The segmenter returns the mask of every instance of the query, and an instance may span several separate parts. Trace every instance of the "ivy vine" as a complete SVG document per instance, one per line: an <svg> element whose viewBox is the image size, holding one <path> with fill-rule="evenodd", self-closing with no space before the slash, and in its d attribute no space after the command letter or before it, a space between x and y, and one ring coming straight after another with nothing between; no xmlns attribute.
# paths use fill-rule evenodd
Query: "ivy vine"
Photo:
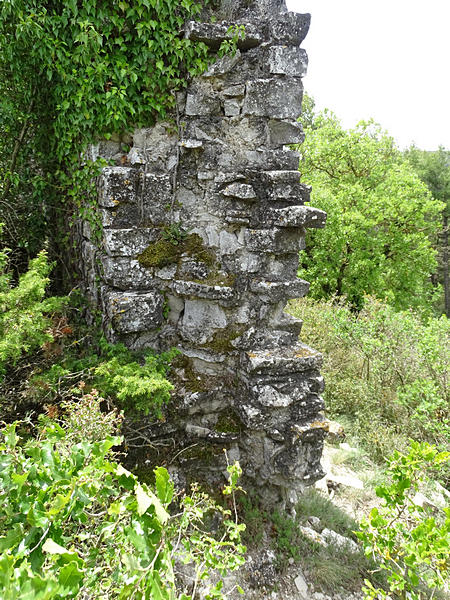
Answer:
<svg viewBox="0 0 450 600"><path fill-rule="evenodd" d="M6 214L4 218L7 241L12 247L25 246L29 254L36 252L49 223L67 222L67 214L73 210L73 199L79 208L93 172L92 166L82 159L84 148L93 141L167 118L176 103L176 92L185 86L188 78L203 72L211 60L207 45L184 38L184 22L197 17L205 4L192 0L65 0L3 0L0 4L0 177L0 207Z"/></svg>

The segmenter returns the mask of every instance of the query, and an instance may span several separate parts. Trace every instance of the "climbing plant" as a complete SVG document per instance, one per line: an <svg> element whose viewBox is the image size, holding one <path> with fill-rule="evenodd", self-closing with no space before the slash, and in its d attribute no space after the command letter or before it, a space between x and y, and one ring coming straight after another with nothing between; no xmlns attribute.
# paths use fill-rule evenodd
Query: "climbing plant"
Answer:
<svg viewBox="0 0 450 600"><path fill-rule="evenodd" d="M103 0L68 0L62 3L51 0L4 0L0 5L0 202L4 217L7 242L12 249L23 248L30 255L39 250L48 222L60 218L67 219L60 206L73 207L73 199L80 210L87 184L96 168L82 157L87 144L99 138L109 138L114 135L168 116L175 104L176 92L184 87L188 78L203 71L210 61L207 45L184 38L184 22L196 18L204 4L193 0L141 0L110 2Z"/></svg>

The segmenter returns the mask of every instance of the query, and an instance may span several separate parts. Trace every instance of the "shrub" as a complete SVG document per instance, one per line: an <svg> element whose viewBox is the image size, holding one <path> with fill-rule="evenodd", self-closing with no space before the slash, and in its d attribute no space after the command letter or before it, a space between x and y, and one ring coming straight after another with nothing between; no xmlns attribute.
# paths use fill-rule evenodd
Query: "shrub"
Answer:
<svg viewBox="0 0 450 600"><path fill-rule="evenodd" d="M42 251L29 265L28 271L21 276L18 283L15 287L11 286L12 275L7 271L7 253L4 249L0 254L0 381L4 375L7 366L16 364L22 355L37 349L53 339L50 331L51 315L63 307L66 299L54 297L45 298L45 291L48 284L51 267L48 262L46 252Z"/></svg>
<svg viewBox="0 0 450 600"><path fill-rule="evenodd" d="M290 304L291 314L304 320L303 339L324 353L325 401L329 414L347 424L347 433L356 435L372 457L380 459L391 451L392 447L406 449L408 437L435 443L444 447L449 440L450 405L448 391L448 341L450 326L447 317L422 319L420 315L412 311L397 312L389 305L371 298L366 298L364 308L357 314L344 302L302 300Z"/></svg>
<svg viewBox="0 0 450 600"><path fill-rule="evenodd" d="M163 407L169 400L173 385L167 378L171 361L180 352L175 349L158 354L150 350L138 353L130 350L120 343L110 345L100 332L91 333L86 344L74 342L59 356L53 356L53 365L42 365L38 372L30 376L24 396L36 403L57 403L72 396L80 382L88 388L98 389L99 393L128 412L149 415L160 419Z"/></svg>
<svg viewBox="0 0 450 600"><path fill-rule="evenodd" d="M36 436L24 441L18 435L19 428L26 425L16 423L7 426L1 431L0 484L0 594L3 599L57 600L64 598L117 599L122 598L173 600L190 600L190 589L179 592L175 585L175 560L194 564L194 590L200 579L206 579L211 569L217 569L221 575L242 565L244 548L240 542L241 525L231 518L231 512L218 506L195 487L190 495L176 498L173 485L165 468L155 468L155 484L152 489L117 463L113 447L121 443L121 438L114 435L114 424L118 422L117 415L103 415L100 410L100 398L95 394L83 395L79 402L66 407L68 418L62 425L43 416ZM202 521L210 511L220 512L220 536L217 540L202 529ZM230 483L226 492L233 493L240 470L237 464L229 467ZM222 598L220 582L211 588L208 597Z"/></svg>
<svg viewBox="0 0 450 600"><path fill-rule="evenodd" d="M404 454L396 451L388 460L388 473L391 478L391 483L377 488L375 493L384 500L381 508L373 508L368 518L361 522L361 531L356 534L365 545L366 554L372 556L388 574L388 580L390 591L401 597L416 600L427 597L426 587L434 591L445 588L450 568L450 509L445 509L445 517L440 522L424 507L420 506L414 502L414 496L426 475L440 465L449 461L450 452L438 452L436 448L426 443L411 442L408 452ZM390 598L384 590L373 586L370 582L366 580L365 596L368 600Z"/></svg>

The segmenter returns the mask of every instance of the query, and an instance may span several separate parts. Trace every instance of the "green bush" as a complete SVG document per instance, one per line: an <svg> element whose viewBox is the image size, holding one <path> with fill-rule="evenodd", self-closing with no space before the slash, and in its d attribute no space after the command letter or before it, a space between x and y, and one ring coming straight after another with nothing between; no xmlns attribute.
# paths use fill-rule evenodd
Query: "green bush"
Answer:
<svg viewBox="0 0 450 600"><path fill-rule="evenodd" d="M28 271L21 276L18 283L15 287L11 286L12 275L7 271L8 253L4 250L0 252L0 381L4 375L7 366L16 364L22 355L39 348L53 339L50 331L51 319L52 314L62 309L66 299L54 297L45 298L45 291L48 284L51 267L48 263L46 252L41 252L36 258L30 262Z"/></svg>
<svg viewBox="0 0 450 600"><path fill-rule="evenodd" d="M122 439L114 435L114 427L120 420L117 414L105 415L99 410L101 399L95 394L85 394L78 403L66 405L67 420L62 425L43 417L35 438L25 428L26 424L11 424L0 432L0 595L3 600L58 600L62 598L127 599L189 600L200 580L207 579L212 568L222 575L242 564L244 548L240 542L241 525L231 518L231 512L218 506L195 487L189 496L175 497L173 485L165 468L155 468L155 484L152 489L116 462L113 447L121 444ZM193 564L193 589L176 590L174 566L176 560ZM202 521L212 510L220 515L219 535L217 539L203 530ZM229 467L230 483L226 492L233 493L240 470L237 464ZM220 582L210 586L208 598L222 598ZM20 428L27 434L26 442L17 435Z"/></svg>
<svg viewBox="0 0 450 600"><path fill-rule="evenodd" d="M438 452L436 448L426 443L412 442L406 454L395 452L388 460L388 472L392 483L376 488L376 494L384 500L381 508L373 508L368 518L361 522L361 531L356 534L364 544L366 553L377 561L381 568L387 572L390 591L401 598L416 600L429 596L427 589L434 594L436 590L445 588L450 574L450 509L446 508L440 522L425 508L414 502L414 496L427 475L441 464L448 463L450 456L448 452ZM373 586L370 582L366 581L365 596L367 600L390 598L384 590Z"/></svg>
<svg viewBox="0 0 450 600"><path fill-rule="evenodd" d="M55 362L48 368L30 378L26 392L27 397L39 402L56 403L73 394L79 383L98 390L100 394L112 400L114 404L124 409L129 413L139 413L160 418L162 408L170 399L170 394L174 386L167 378L171 360L180 352L175 349L158 354L150 350L139 353L132 352L122 344L111 344L101 335L97 340L91 339L91 344L86 348L76 345L58 357L54 357Z"/></svg>
<svg viewBox="0 0 450 600"><path fill-rule="evenodd" d="M408 438L430 441L443 448L450 440L449 426L450 410L448 386L448 341L450 326L447 318L424 318L412 311L396 312L390 305L367 297L363 308L358 314L343 302L304 300L293 302L290 306L291 314L304 320L302 339L324 353L325 403L330 416L343 422L349 435L355 435L373 457L380 459L390 453L393 447L406 448Z"/></svg>

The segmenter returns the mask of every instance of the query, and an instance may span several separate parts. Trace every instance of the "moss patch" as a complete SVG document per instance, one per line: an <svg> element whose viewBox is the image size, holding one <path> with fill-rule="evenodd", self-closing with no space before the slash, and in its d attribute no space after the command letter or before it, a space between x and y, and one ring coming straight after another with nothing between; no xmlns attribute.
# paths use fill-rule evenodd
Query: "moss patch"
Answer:
<svg viewBox="0 0 450 600"><path fill-rule="evenodd" d="M236 434L241 432L244 427L241 421L237 415L233 410L227 410L227 412L220 415L216 424L214 428L219 433L225 433Z"/></svg>
<svg viewBox="0 0 450 600"><path fill-rule="evenodd" d="M176 245L166 239L160 238L160 239L152 243L137 257L140 264L146 268L162 268L171 264L178 262L182 252L181 245Z"/></svg>
<svg viewBox="0 0 450 600"><path fill-rule="evenodd" d="M211 350L218 353L229 352L235 351L237 349L230 343L242 335L246 329L246 326L242 326L238 327L236 326L225 329L217 331L214 335L211 341L201 345L200 347Z"/></svg>
<svg viewBox="0 0 450 600"><path fill-rule="evenodd" d="M198 261L205 263L208 267L212 267L216 262L216 258L214 252L210 249L205 246L202 238L197 234L189 234L183 242L183 253L184 253Z"/></svg>
<svg viewBox="0 0 450 600"><path fill-rule="evenodd" d="M185 254L200 262L205 263L209 268L215 264L215 256L213 251L205 246L201 237L197 234L191 234L178 241L171 239L167 239L161 234L160 238L156 241L152 243L137 257L140 264L146 268L162 268L169 265L178 263L182 255Z"/></svg>

